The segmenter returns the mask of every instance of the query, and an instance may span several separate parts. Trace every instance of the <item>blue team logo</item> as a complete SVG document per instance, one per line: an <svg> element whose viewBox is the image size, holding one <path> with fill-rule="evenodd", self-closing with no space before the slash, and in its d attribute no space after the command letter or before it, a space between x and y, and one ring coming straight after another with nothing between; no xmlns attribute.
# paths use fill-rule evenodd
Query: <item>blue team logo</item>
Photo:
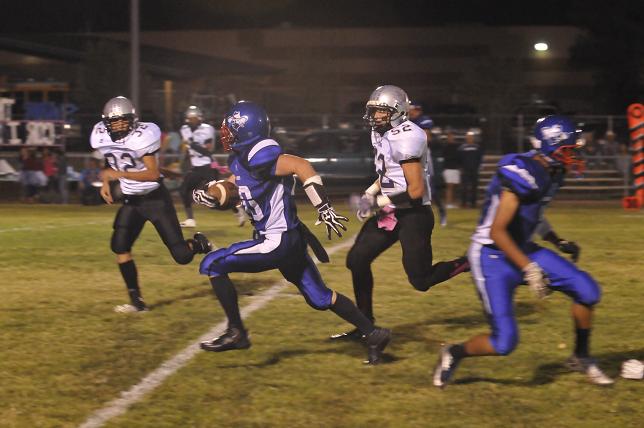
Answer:
<svg viewBox="0 0 644 428"><path fill-rule="evenodd" d="M564 131L562 125L556 124L550 127L545 127L541 129L543 140L547 141L551 145L556 145L566 140L570 137L571 133Z"/></svg>
<svg viewBox="0 0 644 428"><path fill-rule="evenodd" d="M238 131L245 126L248 120L249 119L247 115L241 115L239 111L235 111L232 116L229 116L227 122L228 120L229 125L234 131Z"/></svg>

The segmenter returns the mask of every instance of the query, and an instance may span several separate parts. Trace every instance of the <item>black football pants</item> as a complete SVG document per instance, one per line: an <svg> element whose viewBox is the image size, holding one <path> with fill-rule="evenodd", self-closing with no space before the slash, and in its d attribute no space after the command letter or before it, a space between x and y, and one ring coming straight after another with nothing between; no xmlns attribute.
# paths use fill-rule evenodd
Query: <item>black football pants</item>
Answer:
<svg viewBox="0 0 644 428"><path fill-rule="evenodd" d="M162 183L159 188L145 195L138 196L124 195L124 203L117 213L113 227L113 234L111 240L111 248L114 253L119 254L127 253L131 251L132 246L138 237L146 221L151 221L175 261L180 264L187 264L192 261L194 254L183 237L172 200L166 187Z"/></svg>
<svg viewBox="0 0 644 428"><path fill-rule="evenodd" d="M404 269L412 286L420 291L426 291L432 286L449 278L453 268L453 262L440 262L432 266L432 254L431 237L434 224L434 216L430 205L407 209L397 210L396 215L398 222L393 232L378 228L376 215L366 221L358 235L354 244L348 254L346 263L352 274L354 291L358 308L370 319L374 319L372 306L373 280L371 264L379 255L390 247L396 242L400 241L403 253L402 261Z"/></svg>

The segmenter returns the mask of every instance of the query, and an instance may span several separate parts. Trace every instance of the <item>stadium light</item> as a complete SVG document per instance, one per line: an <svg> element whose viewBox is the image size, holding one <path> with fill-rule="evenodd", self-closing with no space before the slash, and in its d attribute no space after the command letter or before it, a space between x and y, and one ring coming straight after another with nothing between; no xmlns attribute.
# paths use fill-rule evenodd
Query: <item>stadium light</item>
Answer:
<svg viewBox="0 0 644 428"><path fill-rule="evenodd" d="M549 48L548 44L544 42L539 42L534 44L534 49L541 52L543 51L547 51Z"/></svg>

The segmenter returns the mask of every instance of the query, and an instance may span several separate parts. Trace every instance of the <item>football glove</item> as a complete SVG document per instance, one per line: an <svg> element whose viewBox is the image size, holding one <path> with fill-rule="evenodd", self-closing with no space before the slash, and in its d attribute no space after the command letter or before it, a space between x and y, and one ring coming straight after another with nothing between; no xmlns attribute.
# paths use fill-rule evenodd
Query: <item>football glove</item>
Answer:
<svg viewBox="0 0 644 428"><path fill-rule="evenodd" d="M562 252L566 254L570 254L572 261L576 263L579 259L581 248L574 242L561 239L556 243L557 248Z"/></svg>
<svg viewBox="0 0 644 428"><path fill-rule="evenodd" d="M347 230L346 226L341 223L343 221L348 223L348 218L345 217L336 213L333 207L330 204L326 203L317 208L319 215L315 225L324 224L327 230L327 238L331 240L331 233L332 231L340 237L342 237L341 229L345 231Z"/></svg>
<svg viewBox="0 0 644 428"><path fill-rule="evenodd" d="M358 210L356 214L357 217L360 222L363 222L375 214L376 200L375 196L366 193L361 196L358 206Z"/></svg>
<svg viewBox="0 0 644 428"><path fill-rule="evenodd" d="M525 282L527 283L531 290L538 299L542 299L548 296L551 292L550 287L549 289L550 282L546 274L537 263L532 262L523 268L524 278Z"/></svg>

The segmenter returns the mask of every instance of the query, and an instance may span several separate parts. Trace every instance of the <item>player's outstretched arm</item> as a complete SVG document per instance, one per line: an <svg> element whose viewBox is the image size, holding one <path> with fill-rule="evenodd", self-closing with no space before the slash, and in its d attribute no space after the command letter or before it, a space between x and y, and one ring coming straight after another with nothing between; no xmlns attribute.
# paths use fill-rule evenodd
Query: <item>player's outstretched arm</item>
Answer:
<svg viewBox="0 0 644 428"><path fill-rule="evenodd" d="M546 297L549 292L548 286L549 282L545 274L537 263L530 260L526 254L521 250L508 232L508 227L519 207L520 203L519 197L514 193L508 190L504 190L501 195L498 210L491 226L490 237L498 248L504 252L507 257L511 261L523 271L525 280L537 297L541 298Z"/></svg>
<svg viewBox="0 0 644 428"><path fill-rule="evenodd" d="M341 229L347 231L346 226L341 222L349 222L347 218L336 213L329 200L321 178L316 172L310 163L305 159L291 155L281 154L278 159L276 165L275 175L280 176L284 176L296 174L303 185L305 191L311 202L318 211L319 216L316 225L324 223L326 227L328 239L331 239L331 231L340 237L342 236Z"/></svg>
<svg viewBox="0 0 644 428"><path fill-rule="evenodd" d="M155 156L146 156L142 157L146 170L141 171L118 171L111 169L104 170L104 180L112 181L121 178L144 182L147 181L157 181L160 177L160 173L157 161Z"/></svg>

